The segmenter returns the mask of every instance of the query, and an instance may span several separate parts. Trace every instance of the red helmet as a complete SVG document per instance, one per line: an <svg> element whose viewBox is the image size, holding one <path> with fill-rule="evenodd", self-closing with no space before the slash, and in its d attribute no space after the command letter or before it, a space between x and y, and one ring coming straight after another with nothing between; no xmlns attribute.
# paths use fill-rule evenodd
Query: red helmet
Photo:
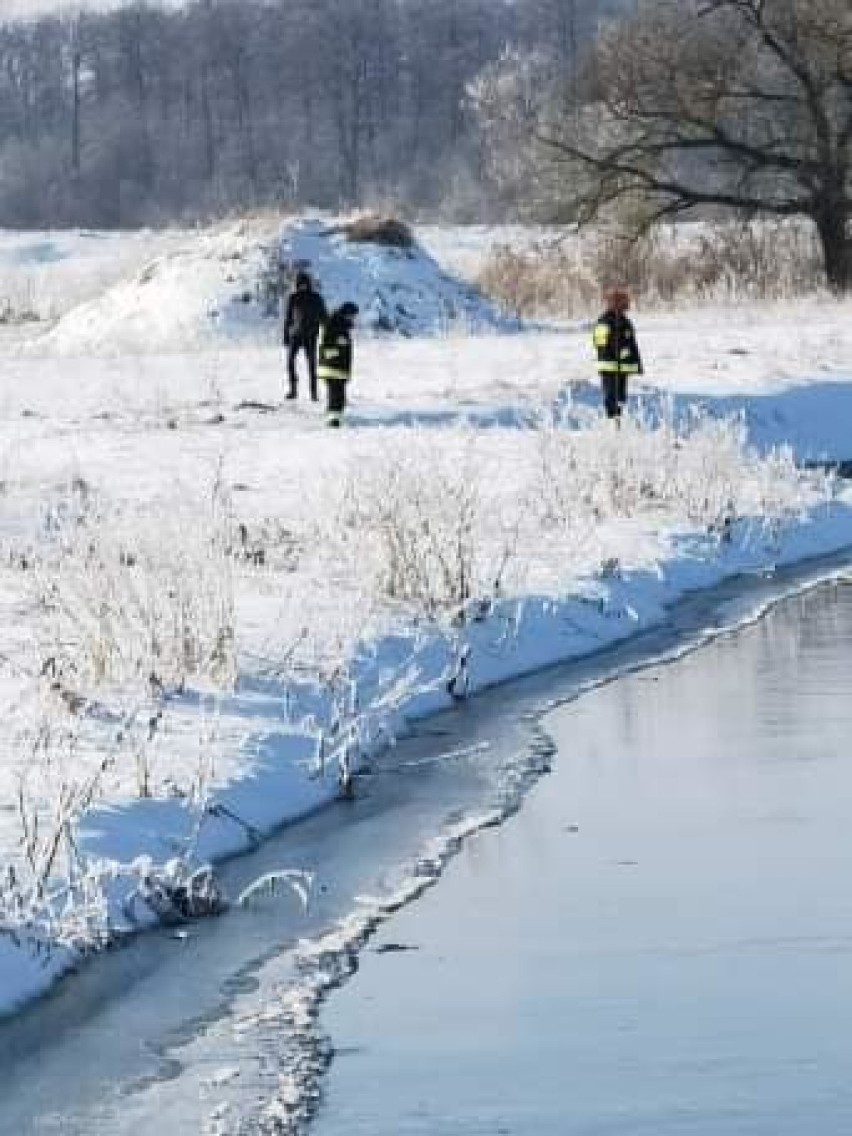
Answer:
<svg viewBox="0 0 852 1136"><path fill-rule="evenodd" d="M607 308L619 312L624 312L629 308L630 302L630 296L626 289L618 287L607 289L604 294L604 297Z"/></svg>

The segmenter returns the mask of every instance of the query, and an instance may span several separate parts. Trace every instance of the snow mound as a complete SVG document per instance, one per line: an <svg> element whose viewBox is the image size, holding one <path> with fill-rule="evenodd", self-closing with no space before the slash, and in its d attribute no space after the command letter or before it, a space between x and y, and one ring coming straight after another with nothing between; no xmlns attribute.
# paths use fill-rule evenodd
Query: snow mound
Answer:
<svg viewBox="0 0 852 1136"><path fill-rule="evenodd" d="M308 268L331 308L347 300L354 300L360 308L359 325L377 332L389 332L407 336L445 334L455 331L480 333L484 331L509 332L521 330L520 321L503 314L471 286L445 272L434 258L415 241L409 248L350 240L346 224L331 224L317 220L305 220L282 230L278 248L278 261L285 277L302 267Z"/></svg>
<svg viewBox="0 0 852 1136"><path fill-rule="evenodd" d="M184 352L230 345L275 343L278 336L278 301L269 284L287 285L296 267L308 267L332 307L348 299L359 303L361 329L412 336L484 331L507 332L521 330L520 321L504 316L470 286L444 272L436 260L419 245L401 248L348 240L345 226L314 219L298 221L279 231L268 222L244 222L192 235L191 243L157 256L138 273L105 289L101 294L71 309L44 335L35 341L37 350L65 356Z"/></svg>
<svg viewBox="0 0 852 1136"><path fill-rule="evenodd" d="M257 284L266 258L260 234L247 222L193 235L192 242L154 258L138 273L111 286L96 297L69 310L36 345L60 355L118 355L153 352L179 352L212 346L222 339L255 342L270 334L270 320L264 319L257 298Z"/></svg>

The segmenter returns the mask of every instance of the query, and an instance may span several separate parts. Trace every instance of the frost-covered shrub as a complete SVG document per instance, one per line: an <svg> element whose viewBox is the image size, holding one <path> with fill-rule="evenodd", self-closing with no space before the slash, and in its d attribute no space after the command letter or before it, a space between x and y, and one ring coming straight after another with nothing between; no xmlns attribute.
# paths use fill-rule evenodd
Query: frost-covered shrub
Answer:
<svg viewBox="0 0 852 1136"><path fill-rule="evenodd" d="M678 421L665 405L644 416L625 416L619 429L604 420L585 430L565 430L557 422L547 425L539 434L540 460L539 511L542 524L564 528L578 539L606 521L617 519L662 523L679 518L706 531L723 532L737 518L749 516L781 523L801 508L803 480L789 449L780 449L761 457L748 445L746 425L740 416L719 418L694 409Z"/></svg>
<svg viewBox="0 0 852 1136"><path fill-rule="evenodd" d="M496 248L476 279L478 287L507 310L521 316L578 317L597 313L603 287L612 282L625 283L643 302L670 305L739 300L787 299L817 292L825 286L818 246L811 228L799 222L754 222L660 225L638 238L615 232L596 231L587 233L568 232L560 239L551 238L530 249L516 249L507 244Z"/></svg>
<svg viewBox="0 0 852 1136"><path fill-rule="evenodd" d="M354 565L363 582L380 599L405 605L430 618L457 614L470 599L493 595L498 590L515 551L513 517L496 506L493 490L500 476L487 437L463 430L444 432L439 446L432 435L415 433L392 441L352 471L334 508L337 519L330 533L332 560Z"/></svg>
<svg viewBox="0 0 852 1136"><path fill-rule="evenodd" d="M109 935L109 919L102 864L88 864L80 854L75 838L75 827L82 813L99 799L103 774L115 755L109 749L88 773L79 767L80 726L76 720L61 721L47 711L34 720L30 729L21 733L17 743L29 748L29 759L18 780L17 807L20 836L19 855L0 872L0 931L13 935L24 935L32 949L48 949L56 944L83 950L103 946Z"/></svg>
<svg viewBox="0 0 852 1136"><path fill-rule="evenodd" d="M16 803L20 836L18 852L0 868L0 931L34 953L48 953L61 946L81 955L110 945L121 925L125 930L154 920L172 922L218 914L226 902L211 869L194 861L194 838L187 840L184 854L158 866L147 856L126 864L86 853L77 841L78 824L89 809L103 801L108 779L126 757L134 736L133 714L104 723L105 707L95 718L57 713L46 699L15 740L29 752L18 779ZM206 814L206 797L190 805L197 811L196 832ZM120 913L116 900L122 900Z"/></svg>
<svg viewBox="0 0 852 1136"><path fill-rule="evenodd" d="M94 502L85 486L45 518L49 539L43 540L30 579L40 614L42 666L51 668L56 678L85 693L109 687L138 687L153 681L164 689L181 689L189 678L209 679L219 684L231 684L235 674L234 639L234 602L228 516L214 494L206 503L176 499L132 512Z"/></svg>
<svg viewBox="0 0 852 1136"><path fill-rule="evenodd" d="M638 534L688 528L720 541L730 539L734 523L749 517L752 533L762 526L783 526L818 492L784 449L763 457L751 449L741 417L717 418L697 408L678 417L665 404L625 417L619 429L601 418L580 429L547 416L533 429L388 433L381 446L353 455L350 470L329 488L331 498L315 510L331 522L310 541L318 561L311 572L330 586L338 608L380 625L379 611L403 613L450 625L462 615L468 621L495 599L570 587L576 577L613 558L621 560L636 552ZM642 536L648 555L660 554L661 546Z"/></svg>

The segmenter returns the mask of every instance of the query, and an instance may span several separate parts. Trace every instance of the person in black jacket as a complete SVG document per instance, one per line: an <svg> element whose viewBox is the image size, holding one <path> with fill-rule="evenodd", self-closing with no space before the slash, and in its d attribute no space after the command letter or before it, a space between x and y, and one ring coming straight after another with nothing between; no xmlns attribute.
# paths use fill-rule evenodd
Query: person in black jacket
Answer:
<svg viewBox="0 0 852 1136"><path fill-rule="evenodd" d="M355 319L358 313L358 307L353 301L347 301L334 311L323 326L319 346L319 376L326 383L327 395L327 426L337 428L341 426L346 403L346 388L352 372L353 358L353 346L352 335Z"/></svg>
<svg viewBox="0 0 852 1136"><path fill-rule="evenodd" d="M282 331L282 340L287 349L287 364L289 383L287 399L296 399L298 390L297 356L303 350L307 358L311 400L318 400L317 382L317 344L321 325L327 317L326 305L320 293L314 289L312 281L307 272L301 271L296 274L294 289L288 297Z"/></svg>
<svg viewBox="0 0 852 1136"><path fill-rule="evenodd" d="M614 419L618 422L627 399L627 387L628 375L643 374L643 366L633 324L626 314L630 301L628 292L619 288L608 291L605 295L606 309L596 322L593 333L593 344L597 354L597 367L602 383L604 406L607 418Z"/></svg>

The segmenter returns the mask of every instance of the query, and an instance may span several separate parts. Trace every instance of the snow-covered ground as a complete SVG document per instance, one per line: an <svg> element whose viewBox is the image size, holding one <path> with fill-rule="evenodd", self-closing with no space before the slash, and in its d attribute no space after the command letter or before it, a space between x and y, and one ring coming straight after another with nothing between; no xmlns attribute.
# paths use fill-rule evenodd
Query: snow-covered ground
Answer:
<svg viewBox="0 0 852 1136"><path fill-rule="evenodd" d="M138 271L158 256L186 247L192 235L185 230L124 232L84 231L0 231L0 313L8 308L44 319L55 319Z"/></svg>
<svg viewBox="0 0 852 1136"><path fill-rule="evenodd" d="M0 258L9 290L38 259L60 262L65 300L53 319L5 330L0 391L0 602L4 616L0 750L0 1010L17 1006L108 939L196 905L216 906L215 887L198 866L248 846L268 830L337 796L362 755L386 743L410 721L488 684L590 652L665 619L667 606L688 590L852 544L852 491L812 463L852 458L852 302L810 300L779 306L636 314L648 374L632 394L634 413L619 432L601 420L586 328L520 332L418 250L410 256L346 243L304 225L283 234L287 255L310 260L331 300L358 298L369 324L395 303L405 308L407 337L364 333L358 339L347 429L331 434L311 403L282 404L284 366L256 284L280 235L266 220L198 233L102 238L115 255L85 271L96 234L0 234ZM429 248L473 250L496 238L485 229L474 236L430 233ZM81 303L67 302L75 278Z"/></svg>

